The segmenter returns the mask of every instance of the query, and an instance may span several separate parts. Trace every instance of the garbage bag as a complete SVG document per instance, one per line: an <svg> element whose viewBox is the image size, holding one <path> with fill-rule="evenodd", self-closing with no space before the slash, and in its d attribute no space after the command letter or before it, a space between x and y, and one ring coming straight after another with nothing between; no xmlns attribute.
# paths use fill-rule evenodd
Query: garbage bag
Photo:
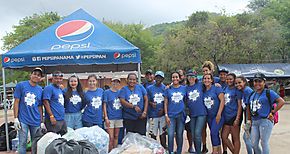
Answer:
<svg viewBox="0 0 290 154"><path fill-rule="evenodd" d="M166 152L166 151L159 142L151 138L144 136L141 135L137 133L131 133L130 132L124 137L123 141L123 144L119 147L114 149L109 153L112 154L117 154L137 153L146 153L161 154L165 154Z"/></svg>
<svg viewBox="0 0 290 154"><path fill-rule="evenodd" d="M93 144L88 141L84 140L80 141L71 140L67 141L67 140L63 138L59 138L57 139L56 139L48 145L48 146L45 151L46 154L99 154L97 150L94 146Z"/></svg>
<svg viewBox="0 0 290 154"><path fill-rule="evenodd" d="M43 137L41 137L37 143L37 154L45 154L45 150L50 143L56 139L60 138L62 137L58 134L51 132L46 133Z"/></svg>
<svg viewBox="0 0 290 154"><path fill-rule="evenodd" d="M79 134L87 140L94 144L98 151L102 154L106 154L108 153L109 141L109 136L106 131L105 131L101 128L97 126L92 126L94 127L85 127L75 130L76 133Z"/></svg>
<svg viewBox="0 0 290 154"><path fill-rule="evenodd" d="M47 132L47 130L42 128L38 128L40 129L37 129L35 136L32 142L31 151L32 154L37 154L37 143Z"/></svg>
<svg viewBox="0 0 290 154"><path fill-rule="evenodd" d="M7 151L6 133L5 128L5 123L3 123L0 127L0 151ZM8 124L8 128L9 144L9 148L12 149L12 139L16 138L17 134L17 132L14 127L14 123L13 122L9 122Z"/></svg>
<svg viewBox="0 0 290 154"><path fill-rule="evenodd" d="M75 133L75 129L74 131L73 129L68 127L67 131L68 132L61 137L64 138L67 140L77 140L75 141L85 140L84 137L76 132Z"/></svg>

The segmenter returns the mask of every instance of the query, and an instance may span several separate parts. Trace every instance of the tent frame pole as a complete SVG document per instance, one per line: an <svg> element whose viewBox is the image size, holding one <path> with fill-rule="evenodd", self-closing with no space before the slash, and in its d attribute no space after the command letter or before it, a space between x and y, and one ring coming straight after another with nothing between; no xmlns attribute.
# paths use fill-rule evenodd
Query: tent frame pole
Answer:
<svg viewBox="0 0 290 154"><path fill-rule="evenodd" d="M2 71L3 83L3 95L4 109L5 125L6 139L6 143L7 151L10 151L9 144L9 139L8 126L8 122L7 107L7 103L6 88L5 73L5 68L2 67Z"/></svg>
<svg viewBox="0 0 290 154"><path fill-rule="evenodd" d="M138 63L138 83L141 84L141 63Z"/></svg>

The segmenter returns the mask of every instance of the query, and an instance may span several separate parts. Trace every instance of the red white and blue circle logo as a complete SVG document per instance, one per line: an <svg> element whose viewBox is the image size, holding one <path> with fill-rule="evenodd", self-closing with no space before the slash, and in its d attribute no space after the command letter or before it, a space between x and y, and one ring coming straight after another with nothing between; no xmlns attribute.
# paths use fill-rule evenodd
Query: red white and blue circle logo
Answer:
<svg viewBox="0 0 290 154"><path fill-rule="evenodd" d="M94 25L88 21L84 20L73 20L64 23L57 27L55 33L58 39L59 39L65 42L76 42L84 40L88 38L94 31Z"/></svg>
<svg viewBox="0 0 290 154"><path fill-rule="evenodd" d="M8 57L6 57L3 59L4 63L8 63L10 60L10 58Z"/></svg>

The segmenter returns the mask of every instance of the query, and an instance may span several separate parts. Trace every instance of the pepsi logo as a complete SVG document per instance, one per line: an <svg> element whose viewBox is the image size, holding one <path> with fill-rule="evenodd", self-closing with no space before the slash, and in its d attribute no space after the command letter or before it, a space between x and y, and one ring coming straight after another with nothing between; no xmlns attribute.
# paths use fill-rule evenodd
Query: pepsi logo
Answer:
<svg viewBox="0 0 290 154"><path fill-rule="evenodd" d="M114 58L117 59L122 55L118 52L115 52L114 54Z"/></svg>
<svg viewBox="0 0 290 154"><path fill-rule="evenodd" d="M3 63L6 63L10 61L10 58L9 57L5 57L3 61L5 62Z"/></svg>
<svg viewBox="0 0 290 154"><path fill-rule="evenodd" d="M55 34L57 38L65 42L76 42L84 40L88 38L94 31L94 25L88 21L84 20L73 20L64 23L57 27Z"/></svg>

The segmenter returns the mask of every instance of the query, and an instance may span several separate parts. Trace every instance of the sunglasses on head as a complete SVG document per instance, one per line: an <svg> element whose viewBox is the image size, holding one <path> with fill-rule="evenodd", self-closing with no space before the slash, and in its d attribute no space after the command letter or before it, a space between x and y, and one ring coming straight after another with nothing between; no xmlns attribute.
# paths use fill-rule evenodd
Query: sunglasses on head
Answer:
<svg viewBox="0 0 290 154"><path fill-rule="evenodd" d="M63 74L61 73L57 73L59 74L54 74L51 76L56 77L63 77Z"/></svg>

